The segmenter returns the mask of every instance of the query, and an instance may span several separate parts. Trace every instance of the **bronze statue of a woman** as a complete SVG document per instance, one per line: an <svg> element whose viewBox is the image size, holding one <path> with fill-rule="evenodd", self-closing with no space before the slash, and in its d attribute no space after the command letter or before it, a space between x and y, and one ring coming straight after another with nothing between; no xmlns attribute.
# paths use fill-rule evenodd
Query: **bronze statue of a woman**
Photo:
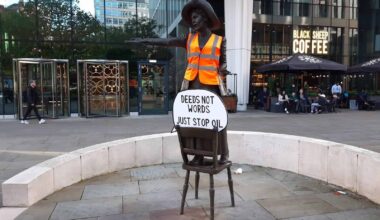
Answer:
<svg viewBox="0 0 380 220"><path fill-rule="evenodd" d="M206 0L190 0L184 7L181 13L183 21L190 26L192 31L188 34L186 38L173 38L165 39L157 38L139 39L129 42L163 46L182 47L187 49L187 59L188 63L182 85L182 89L203 89L211 91L221 96L220 86L221 80L220 76L224 77L227 73L226 56L226 42L224 38L212 33L212 30L216 30L220 28L221 24L211 5ZM228 149L226 128L224 129L219 140L221 152L220 164L227 161L229 153ZM195 157L192 163L202 163L203 157Z"/></svg>

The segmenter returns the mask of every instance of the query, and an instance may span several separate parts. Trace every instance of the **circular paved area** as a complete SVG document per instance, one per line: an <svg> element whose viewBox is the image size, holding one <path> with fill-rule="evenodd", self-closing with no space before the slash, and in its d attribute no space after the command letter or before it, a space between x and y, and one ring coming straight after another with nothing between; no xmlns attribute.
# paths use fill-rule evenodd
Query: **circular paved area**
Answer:
<svg viewBox="0 0 380 220"><path fill-rule="evenodd" d="M66 188L48 197L31 207L16 219L62 220L73 219L110 220L123 220L127 219L140 220L165 220L192 219L196 220L209 219L209 176L201 174L200 183L199 200L194 199L194 173L191 172L190 185L186 201L185 212L184 216L179 216L179 210L185 173L182 169L180 164L169 164L124 170L115 173L93 178ZM238 220L242 219L263 220L283 219L328 220L356 220L360 219L371 220L378 220L380 216L380 210L378 206L363 198L348 192L346 195L337 193L337 191L344 190L307 177L274 169L244 165L235 165L233 169L242 168L244 172L240 174L233 174L236 207L231 207L226 171L215 176L215 219Z"/></svg>
<svg viewBox="0 0 380 220"><path fill-rule="evenodd" d="M171 130L172 124L171 116L165 115L163 116L144 116L134 117L89 119L77 118L70 118L59 120L48 120L47 124L39 125L34 121L28 126L20 124L15 120L0 120L0 182L5 180L25 169L38 163L58 155L98 143L119 139L149 134L167 132ZM380 111L373 112L342 110L337 113L315 115L311 114L296 114L286 115L253 110L229 115L229 130L258 131L289 134L324 139L353 145L375 151L380 153ZM362 210L360 206L354 213L347 212L347 216L357 217L351 219L370 219L370 215L377 217L373 219L380 219L380 215L377 209L370 209ZM27 211L40 210L36 213L44 213L55 210L62 206L52 207L52 203L44 200L35 207ZM347 219L344 214L338 215L319 216L311 219L323 220L328 219ZM156 215L177 214L177 207L175 210L165 209L164 213L158 212ZM85 192L83 184L81 189L78 185L72 189ZM341 198L357 199L356 197L342 196ZM230 209L226 207L218 210L225 210L227 214ZM236 188L237 193L243 202L243 195L240 195ZM62 193L66 195L73 195L70 193ZM108 177L100 177L99 182L104 178ZM261 203L255 199L257 205ZM153 211L148 216L157 212ZM81 198L71 199L69 200L77 200ZM187 213L199 213L195 211ZM182 187L182 182L178 185ZM63 192L58 192L56 196ZM327 192L317 192L322 194ZM196 210L200 211L199 206ZM282 181L275 178L276 181ZM235 212L236 208L231 212ZM318 199L327 200L322 198Z"/></svg>

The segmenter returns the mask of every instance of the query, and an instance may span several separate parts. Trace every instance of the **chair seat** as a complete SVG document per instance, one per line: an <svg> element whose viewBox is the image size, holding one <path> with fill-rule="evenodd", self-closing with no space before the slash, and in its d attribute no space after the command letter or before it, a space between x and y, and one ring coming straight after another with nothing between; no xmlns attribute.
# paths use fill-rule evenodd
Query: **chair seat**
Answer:
<svg viewBox="0 0 380 220"><path fill-rule="evenodd" d="M185 164L185 162L182 166L183 169L193 171L211 174L217 174L223 170L224 169L231 167L232 163L231 161L227 161L226 163L222 164L217 164L217 165L214 169L213 164L213 160L211 159L207 159L205 158L202 165Z"/></svg>

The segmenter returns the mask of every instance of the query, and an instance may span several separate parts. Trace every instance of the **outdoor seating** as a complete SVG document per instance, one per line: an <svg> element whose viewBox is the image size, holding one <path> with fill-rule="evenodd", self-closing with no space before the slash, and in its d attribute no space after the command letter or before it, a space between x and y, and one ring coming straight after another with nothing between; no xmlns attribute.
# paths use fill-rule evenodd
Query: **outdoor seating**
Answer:
<svg viewBox="0 0 380 220"><path fill-rule="evenodd" d="M283 106L279 103L278 102L277 98L273 98L272 96L270 106L270 112L280 113L284 113L284 111Z"/></svg>
<svg viewBox="0 0 380 220"><path fill-rule="evenodd" d="M370 110L375 110L376 106L376 103L375 102L370 100L366 102L360 101L358 99L357 104L358 106L358 110L367 110L372 111Z"/></svg>
<svg viewBox="0 0 380 220"><path fill-rule="evenodd" d="M337 102L336 102L337 100L336 99L332 99L326 103L326 111L329 112L336 112L336 106Z"/></svg>
<svg viewBox="0 0 380 220"><path fill-rule="evenodd" d="M187 128L176 126L183 160L182 168L186 170L186 174L182 197L180 214L184 214L184 208L189 182L190 171L196 172L195 181L195 199L198 199L199 175L200 172L209 174L210 180L210 187L209 191L210 197L210 219L214 219L214 196L215 192L213 175L217 174L226 169L228 173L228 182L230 193L232 206L235 207L233 188L233 183L231 175L231 169L232 162L228 161L225 163L219 163L218 158L218 137L220 133L215 127L213 130L200 128ZM204 157L202 164L191 163L188 157L191 155ZM196 145L199 143L205 144L202 146ZM192 143L192 146L187 146L189 142Z"/></svg>
<svg viewBox="0 0 380 220"><path fill-rule="evenodd" d="M298 107L298 112L307 113L311 111L311 105L309 104L305 101L300 101Z"/></svg>

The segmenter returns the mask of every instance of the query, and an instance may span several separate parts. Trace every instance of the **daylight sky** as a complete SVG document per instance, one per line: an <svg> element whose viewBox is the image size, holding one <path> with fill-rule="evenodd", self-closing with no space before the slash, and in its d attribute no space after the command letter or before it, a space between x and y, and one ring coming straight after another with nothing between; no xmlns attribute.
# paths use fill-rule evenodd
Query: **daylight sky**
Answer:
<svg viewBox="0 0 380 220"><path fill-rule="evenodd" d="M80 0L80 1L79 5L81 9L92 14L94 14L94 0ZM20 0L0 0L0 5L4 5L7 6L14 3L16 3ZM26 2L29 0L23 0Z"/></svg>

